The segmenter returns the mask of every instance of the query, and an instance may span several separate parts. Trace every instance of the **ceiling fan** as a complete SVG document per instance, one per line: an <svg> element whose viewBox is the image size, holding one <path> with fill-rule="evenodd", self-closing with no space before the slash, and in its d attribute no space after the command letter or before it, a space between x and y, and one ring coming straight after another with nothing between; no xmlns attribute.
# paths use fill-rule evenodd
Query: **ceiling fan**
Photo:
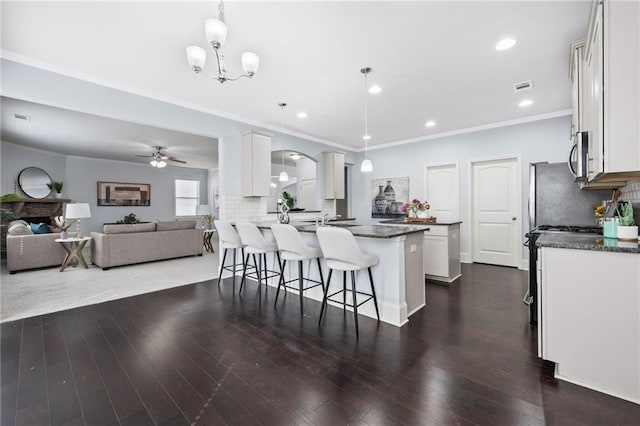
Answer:
<svg viewBox="0 0 640 426"><path fill-rule="evenodd" d="M162 151L166 147L156 146L151 146L155 151L150 155L136 155L136 157L145 158L151 158L150 164L154 167L158 168L162 168L166 166L168 161L179 163L186 164L187 162L168 155Z"/></svg>

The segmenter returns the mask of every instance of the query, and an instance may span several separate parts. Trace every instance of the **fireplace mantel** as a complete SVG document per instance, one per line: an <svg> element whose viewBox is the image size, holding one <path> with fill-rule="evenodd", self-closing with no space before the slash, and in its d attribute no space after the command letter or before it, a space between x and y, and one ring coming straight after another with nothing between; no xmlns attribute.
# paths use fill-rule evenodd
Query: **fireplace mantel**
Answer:
<svg viewBox="0 0 640 426"><path fill-rule="evenodd" d="M70 199L44 198L44 199L21 198L17 200L2 202L2 207L13 211L16 218L23 219L47 217L50 218L52 224L55 217L56 216L62 215L62 205L71 201Z"/></svg>

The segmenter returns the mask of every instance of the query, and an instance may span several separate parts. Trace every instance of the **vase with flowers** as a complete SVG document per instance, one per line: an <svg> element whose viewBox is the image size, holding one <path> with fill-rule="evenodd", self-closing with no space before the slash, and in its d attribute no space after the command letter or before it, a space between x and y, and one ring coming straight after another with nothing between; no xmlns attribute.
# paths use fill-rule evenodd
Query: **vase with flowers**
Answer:
<svg viewBox="0 0 640 426"><path fill-rule="evenodd" d="M60 233L60 238L63 239L67 239L68 237L68 232L67 234L68 229L76 220L67 221L63 216L56 216L54 219L54 225Z"/></svg>
<svg viewBox="0 0 640 426"><path fill-rule="evenodd" d="M410 202L405 202L402 207L401 211L407 214L409 218L427 218L428 214L427 210L430 209L429 203L425 201L423 202L416 198L415 198Z"/></svg>

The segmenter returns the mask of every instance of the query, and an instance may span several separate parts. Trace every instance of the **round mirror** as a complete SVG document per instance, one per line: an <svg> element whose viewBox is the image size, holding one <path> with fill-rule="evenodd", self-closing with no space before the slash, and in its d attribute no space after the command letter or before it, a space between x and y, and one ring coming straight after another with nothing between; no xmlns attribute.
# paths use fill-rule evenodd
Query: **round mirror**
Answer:
<svg viewBox="0 0 640 426"><path fill-rule="evenodd" d="M23 193L29 197L39 199L45 198L50 195L52 190L48 187L52 182L51 177L42 169L35 167L27 167L20 172L18 176L18 184Z"/></svg>

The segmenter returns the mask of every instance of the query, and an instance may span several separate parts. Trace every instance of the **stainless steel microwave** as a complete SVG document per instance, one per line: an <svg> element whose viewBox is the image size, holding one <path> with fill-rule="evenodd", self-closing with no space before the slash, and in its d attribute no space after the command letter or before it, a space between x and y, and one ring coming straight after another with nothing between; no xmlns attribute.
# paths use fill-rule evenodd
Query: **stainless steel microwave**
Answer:
<svg viewBox="0 0 640 426"><path fill-rule="evenodd" d="M574 143L569 156L568 165L575 181L587 180L588 176L588 172L587 168L588 162L588 132L577 132L574 138Z"/></svg>

